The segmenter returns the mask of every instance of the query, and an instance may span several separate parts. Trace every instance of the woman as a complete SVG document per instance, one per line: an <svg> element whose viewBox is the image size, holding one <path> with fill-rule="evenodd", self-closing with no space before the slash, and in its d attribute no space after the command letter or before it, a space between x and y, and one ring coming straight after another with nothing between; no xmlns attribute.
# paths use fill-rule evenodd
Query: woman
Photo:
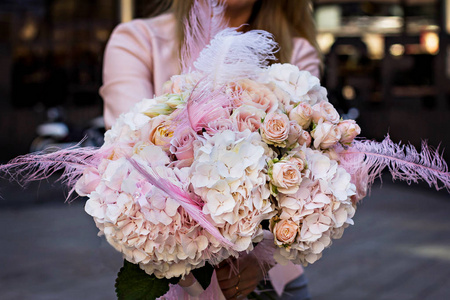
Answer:
<svg viewBox="0 0 450 300"><path fill-rule="evenodd" d="M163 85L171 76L180 73L179 53L185 34L183 21L187 16L194 0L166 0L161 2L160 8L153 13L154 17L132 21L118 26L112 34L105 52L103 72L103 85L99 91L104 100L104 112L105 124L108 129L121 113L127 111L138 101L161 94ZM222 0L226 6L224 14L230 27L240 27L240 30L262 29L272 33L280 46L280 50L276 55L279 62L297 65L300 69L310 71L313 75L318 76L320 62L318 48L315 39L315 29L311 13L310 0ZM239 273L229 278L230 270L227 264L217 269L217 279L224 295L228 300L244 297L254 290L259 281L263 279L264 275L259 268L254 268L256 260L252 255L239 259ZM275 288L290 283L287 288L291 288L290 295L295 299L307 299L306 282L300 276L303 271L301 267L292 265L287 267L276 266L269 273ZM295 289L306 294L303 298L297 295ZM188 280L183 285L189 286L193 283Z"/></svg>

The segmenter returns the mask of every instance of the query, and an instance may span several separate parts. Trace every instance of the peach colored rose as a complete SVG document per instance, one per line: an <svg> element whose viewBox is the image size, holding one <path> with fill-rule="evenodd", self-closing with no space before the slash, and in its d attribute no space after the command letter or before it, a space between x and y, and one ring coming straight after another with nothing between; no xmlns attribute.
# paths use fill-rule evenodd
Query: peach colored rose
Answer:
<svg viewBox="0 0 450 300"><path fill-rule="evenodd" d="M319 103L312 106L312 119L314 123L318 124L320 119L322 119L325 121L335 124L339 123L340 117L338 113L332 104L324 101Z"/></svg>
<svg viewBox="0 0 450 300"><path fill-rule="evenodd" d="M267 114L261 127L261 131L262 138L266 143L281 147L285 147L287 142L285 142L289 135L290 123L288 118L285 114L276 112L271 113Z"/></svg>
<svg viewBox="0 0 450 300"><path fill-rule="evenodd" d="M299 188L299 186L302 180L301 174L296 164L291 163L282 161L274 164L272 168L272 181L271 179L272 184L276 186L279 192L286 194L292 194L296 192Z"/></svg>
<svg viewBox="0 0 450 300"><path fill-rule="evenodd" d="M261 120L265 117L266 113L262 110L250 105L243 105L234 110L231 116L231 119L235 125L238 130L242 132L247 129L253 132L259 129L262 124Z"/></svg>
<svg viewBox="0 0 450 300"><path fill-rule="evenodd" d="M321 119L316 127L311 133L311 135L314 140L314 144L313 144L316 149L326 149L331 147L335 145L340 141L341 135L338 127L332 123L326 122L322 122Z"/></svg>
<svg viewBox="0 0 450 300"><path fill-rule="evenodd" d="M277 244L279 244L277 242L284 244L290 245L294 242L298 232L299 227L296 223L290 220L280 220L280 221L276 223L273 229L274 236Z"/></svg>
<svg viewBox="0 0 450 300"><path fill-rule="evenodd" d="M228 93L231 93L231 97L234 99L234 103L238 106L245 104L250 105L263 110L267 113L276 111L278 107L278 100L275 94L265 85L254 81L249 79L243 79L233 85L229 85Z"/></svg>
<svg viewBox="0 0 450 300"><path fill-rule="evenodd" d="M353 120L343 120L345 121L341 121L338 125L339 131L340 129L341 137L340 142L343 144L351 144L356 136L360 134L361 133L361 129L357 123Z"/></svg>
<svg viewBox="0 0 450 300"><path fill-rule="evenodd" d="M291 110L289 114L290 121L291 120L293 120L297 122L303 129L307 129L309 127L311 123L312 113L313 112L311 107L308 103L302 102Z"/></svg>
<svg viewBox="0 0 450 300"><path fill-rule="evenodd" d="M174 132L170 129L169 125L165 123L161 123L160 125L156 127L154 133L152 141L155 145L160 146L161 146L164 151L168 151L170 147L170 143L173 137Z"/></svg>
<svg viewBox="0 0 450 300"><path fill-rule="evenodd" d="M298 140L298 144L301 145L307 144L306 145L306 147L309 147L311 143L311 136L308 131L304 130L303 129L299 136Z"/></svg>
<svg viewBox="0 0 450 300"><path fill-rule="evenodd" d="M305 161L302 159L298 157L291 157L288 161L293 164L297 166L297 168L300 172L304 169Z"/></svg>

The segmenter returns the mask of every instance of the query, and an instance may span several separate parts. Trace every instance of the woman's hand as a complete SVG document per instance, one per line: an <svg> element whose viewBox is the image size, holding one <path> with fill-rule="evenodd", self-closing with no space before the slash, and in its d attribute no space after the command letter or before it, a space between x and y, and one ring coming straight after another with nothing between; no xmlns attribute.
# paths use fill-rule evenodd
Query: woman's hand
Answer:
<svg viewBox="0 0 450 300"><path fill-rule="evenodd" d="M222 263L216 270L216 274L219 285L226 299L243 299L255 289L259 282L263 279L265 275L261 269L256 257L251 254L245 254L233 262L233 264L238 270L237 274L227 262Z"/></svg>

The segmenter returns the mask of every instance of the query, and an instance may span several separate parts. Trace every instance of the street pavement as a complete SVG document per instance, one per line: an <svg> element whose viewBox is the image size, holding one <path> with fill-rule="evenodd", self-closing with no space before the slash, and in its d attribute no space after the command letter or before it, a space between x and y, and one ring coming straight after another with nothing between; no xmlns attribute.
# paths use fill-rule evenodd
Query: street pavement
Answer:
<svg viewBox="0 0 450 300"><path fill-rule="evenodd" d="M323 258L306 268L310 291L314 300L372 300L403 300L424 299L443 300L450 299L450 195L445 191L436 192L423 185L409 185L399 182L392 183L386 176L381 189L379 181L373 186L371 196L363 200L354 219L355 225L347 228L342 239L336 240L330 248L325 250ZM84 198L79 198L70 203L63 203L68 192L58 184L51 184L47 182L33 183L25 190L4 180L0 180L0 278L0 300L25 300L82 299L86 300L115 299L114 282L117 272L122 264L122 256L106 243L103 237L98 237L94 221L84 211Z"/></svg>

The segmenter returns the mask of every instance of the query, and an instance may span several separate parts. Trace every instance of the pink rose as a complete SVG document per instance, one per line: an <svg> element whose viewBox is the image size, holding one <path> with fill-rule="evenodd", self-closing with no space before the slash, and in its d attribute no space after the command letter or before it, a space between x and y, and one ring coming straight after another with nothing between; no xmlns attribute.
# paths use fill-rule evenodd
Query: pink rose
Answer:
<svg viewBox="0 0 450 300"><path fill-rule="evenodd" d="M222 119L229 119L230 117L230 113L228 108L218 107L210 111L202 117L200 122L199 123L200 125L201 123L203 127L208 127L208 124L217 120Z"/></svg>
<svg viewBox="0 0 450 300"><path fill-rule="evenodd" d="M311 133L312 138L314 138L314 147L317 149L321 148L322 149L326 149L331 147L335 145L340 141L341 135L338 127L332 123L326 122L322 122L321 119L316 127Z"/></svg>
<svg viewBox="0 0 450 300"><path fill-rule="evenodd" d="M192 159L194 156L193 142L196 140L196 135L189 130L184 130L186 131L177 132L170 142L171 146L170 147L170 153L175 154L178 160Z"/></svg>
<svg viewBox="0 0 450 300"><path fill-rule="evenodd" d="M224 118L220 119L213 120L207 124L206 130L208 134L213 134L227 130L233 130L233 123L229 118L223 119Z"/></svg>
<svg viewBox="0 0 450 300"><path fill-rule="evenodd" d="M286 194L292 194L296 193L302 180L301 174L296 164L291 163L282 161L274 164L272 168L272 178L271 183L276 186L279 192Z"/></svg>
<svg viewBox="0 0 450 300"><path fill-rule="evenodd" d="M236 126L237 129L242 132L247 129L253 132L259 129L262 124L262 120L266 115L264 111L255 107L247 105L243 105L234 110L231 116L231 119Z"/></svg>
<svg viewBox="0 0 450 300"><path fill-rule="evenodd" d="M228 91L233 99L236 106L240 106L245 104L264 110L266 113L273 112L278 109L278 100L275 94L266 86L249 79L243 79L233 85L230 85Z"/></svg>
<svg viewBox="0 0 450 300"><path fill-rule="evenodd" d="M290 123L288 118L285 114L276 112L271 113L267 114L261 127L261 131L262 138L266 143L281 147L285 147L287 142L285 142L289 135Z"/></svg>
<svg viewBox="0 0 450 300"><path fill-rule="evenodd" d="M292 120L296 121L303 129L307 129L310 125L311 123L312 113L312 109L310 105L308 103L302 102L291 110L289 114L289 118Z"/></svg>
<svg viewBox="0 0 450 300"><path fill-rule="evenodd" d="M301 127L294 121L290 121L290 126L289 133L287 141L287 146L290 146L295 144L298 140L302 131L303 131Z"/></svg>
<svg viewBox="0 0 450 300"><path fill-rule="evenodd" d="M75 191L81 196L86 196L95 190L99 184L101 180L98 170L92 167L89 167L83 170L83 174L80 178L76 183L75 186Z"/></svg>
<svg viewBox="0 0 450 300"><path fill-rule="evenodd" d="M280 220L280 221L276 223L273 229L274 238L275 238L277 244L282 243L280 244L288 245L292 244L294 242L298 232L299 227L296 223L290 220Z"/></svg>
<svg viewBox="0 0 450 300"><path fill-rule="evenodd" d="M320 119L322 119L325 121L335 124L339 123L340 117L333 105L328 102L323 101L319 103L312 106L312 119L314 123L318 124Z"/></svg>
<svg viewBox="0 0 450 300"><path fill-rule="evenodd" d="M357 123L353 120L343 120L345 121L341 121L338 125L339 131L340 129L341 137L340 142L343 144L347 144L347 145L352 143L355 137L361 133L361 129Z"/></svg>
<svg viewBox="0 0 450 300"><path fill-rule="evenodd" d="M298 144L301 145L306 145L306 147L309 147L311 143L311 136L308 131L304 130L303 129L299 136L298 140Z"/></svg>

